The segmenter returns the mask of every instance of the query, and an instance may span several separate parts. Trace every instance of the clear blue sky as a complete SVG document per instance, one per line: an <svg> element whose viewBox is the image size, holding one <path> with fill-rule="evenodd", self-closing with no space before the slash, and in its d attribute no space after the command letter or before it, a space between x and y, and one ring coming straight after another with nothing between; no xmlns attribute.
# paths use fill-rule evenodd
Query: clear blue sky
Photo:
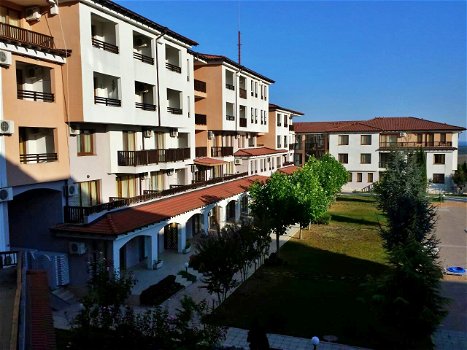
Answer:
<svg viewBox="0 0 467 350"><path fill-rule="evenodd" d="M194 50L205 53L220 54L237 60L237 31L239 27L242 33L242 64L276 81L270 89L270 101L306 113L299 121L368 119L377 116L414 116L466 127L466 91L466 1L452 2L417 2L369 1L364 2L338 1L185 1L117 0L120 4L198 42ZM461 139L467 140L465 131Z"/></svg>

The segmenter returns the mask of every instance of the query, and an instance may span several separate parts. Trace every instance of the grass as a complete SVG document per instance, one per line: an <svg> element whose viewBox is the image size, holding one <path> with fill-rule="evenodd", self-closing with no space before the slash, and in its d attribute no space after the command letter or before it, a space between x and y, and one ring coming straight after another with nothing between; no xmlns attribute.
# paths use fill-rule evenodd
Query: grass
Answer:
<svg viewBox="0 0 467 350"><path fill-rule="evenodd" d="M382 218L372 197L354 196L342 196L335 202L330 211L332 218L329 225L312 225L310 229L302 231L302 239L293 238L281 248L280 255L286 264L274 267L263 266L226 301L213 315L213 321L220 324L248 329L256 318L270 332L304 337L319 336L330 334L337 335L341 343L364 346L374 346L371 329L374 322L371 313L360 300L364 293L361 284L368 280L368 276L377 276L386 269L385 256L377 230Z"/></svg>

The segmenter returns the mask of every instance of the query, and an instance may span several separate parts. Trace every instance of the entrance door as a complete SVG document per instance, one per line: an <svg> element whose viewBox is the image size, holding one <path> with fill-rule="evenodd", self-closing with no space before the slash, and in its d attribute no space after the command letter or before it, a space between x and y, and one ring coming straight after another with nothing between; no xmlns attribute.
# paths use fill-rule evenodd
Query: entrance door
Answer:
<svg viewBox="0 0 467 350"><path fill-rule="evenodd" d="M178 250L178 224L174 223L171 224L164 227L164 248L167 250Z"/></svg>

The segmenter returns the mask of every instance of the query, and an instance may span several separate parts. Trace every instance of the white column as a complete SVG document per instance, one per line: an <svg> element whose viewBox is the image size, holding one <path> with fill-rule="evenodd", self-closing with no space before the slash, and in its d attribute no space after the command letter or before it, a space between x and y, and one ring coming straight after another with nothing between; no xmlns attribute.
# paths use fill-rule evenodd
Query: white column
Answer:
<svg viewBox="0 0 467 350"><path fill-rule="evenodd" d="M225 206L219 206L218 209L218 218L219 228L221 229L225 226L226 220L226 213Z"/></svg>
<svg viewBox="0 0 467 350"><path fill-rule="evenodd" d="M145 239L145 245L147 249L147 268L149 269L153 269L154 263L155 262L157 262L158 258L158 232L154 232L151 236L146 236Z"/></svg>
<svg viewBox="0 0 467 350"><path fill-rule="evenodd" d="M112 245L113 267L116 272L120 273L120 244L117 243L119 242L113 241Z"/></svg>
<svg viewBox="0 0 467 350"><path fill-rule="evenodd" d="M241 208L241 202L240 198L238 198L235 203L235 221L236 223L240 222Z"/></svg>
<svg viewBox="0 0 467 350"><path fill-rule="evenodd" d="M203 214L203 229L206 235L208 234L209 226L209 214L210 210L206 210Z"/></svg>

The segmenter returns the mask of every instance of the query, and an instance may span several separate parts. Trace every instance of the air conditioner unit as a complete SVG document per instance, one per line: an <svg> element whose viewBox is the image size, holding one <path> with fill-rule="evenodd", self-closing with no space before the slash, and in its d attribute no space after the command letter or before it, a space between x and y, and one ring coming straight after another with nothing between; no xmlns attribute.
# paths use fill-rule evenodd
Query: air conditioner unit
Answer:
<svg viewBox="0 0 467 350"><path fill-rule="evenodd" d="M80 130L78 129L73 128L75 127L70 126L69 128L69 132L70 136L76 136L80 134Z"/></svg>
<svg viewBox="0 0 467 350"><path fill-rule="evenodd" d="M12 56L11 52L2 50L0 50L0 65L8 66L11 65L12 61Z"/></svg>
<svg viewBox="0 0 467 350"><path fill-rule="evenodd" d="M149 130L144 130L143 133L143 137L146 138L150 138L152 135L152 130L147 129Z"/></svg>
<svg viewBox="0 0 467 350"><path fill-rule="evenodd" d="M78 184L71 184L73 185L68 185L64 187L64 192L66 197L72 197L77 195L78 193Z"/></svg>
<svg viewBox="0 0 467 350"><path fill-rule="evenodd" d="M84 255L86 252L86 246L84 242L69 242L69 253L73 255Z"/></svg>
<svg viewBox="0 0 467 350"><path fill-rule="evenodd" d="M172 176L174 173L175 172L174 169L169 169L167 172L167 176Z"/></svg>
<svg viewBox="0 0 467 350"><path fill-rule="evenodd" d="M148 45L149 44L142 39L144 38L138 37L134 39L134 45L137 47L147 47Z"/></svg>
<svg viewBox="0 0 467 350"><path fill-rule="evenodd" d="M210 140L214 138L214 133L212 131L208 131L208 139L210 139Z"/></svg>
<svg viewBox="0 0 467 350"><path fill-rule="evenodd" d="M407 135L408 134L404 132L400 132L399 137L406 137Z"/></svg>
<svg viewBox="0 0 467 350"><path fill-rule="evenodd" d="M26 13L26 18L25 16L26 21L36 21L40 20L41 16L40 9L39 7L28 7L30 8L26 8L25 15Z"/></svg>
<svg viewBox="0 0 467 350"><path fill-rule="evenodd" d="M7 187L3 188L0 188L0 202L2 202L9 201L13 199L13 191L11 187Z"/></svg>
<svg viewBox="0 0 467 350"><path fill-rule="evenodd" d="M234 162L235 165L242 165L242 159L235 159Z"/></svg>
<svg viewBox="0 0 467 350"><path fill-rule="evenodd" d="M13 121L3 120L1 121L0 122L0 135L3 134L13 134L14 130L14 123Z"/></svg>
<svg viewBox="0 0 467 350"><path fill-rule="evenodd" d="M178 133L177 129L171 129L170 132L170 136L173 137L178 137Z"/></svg>

